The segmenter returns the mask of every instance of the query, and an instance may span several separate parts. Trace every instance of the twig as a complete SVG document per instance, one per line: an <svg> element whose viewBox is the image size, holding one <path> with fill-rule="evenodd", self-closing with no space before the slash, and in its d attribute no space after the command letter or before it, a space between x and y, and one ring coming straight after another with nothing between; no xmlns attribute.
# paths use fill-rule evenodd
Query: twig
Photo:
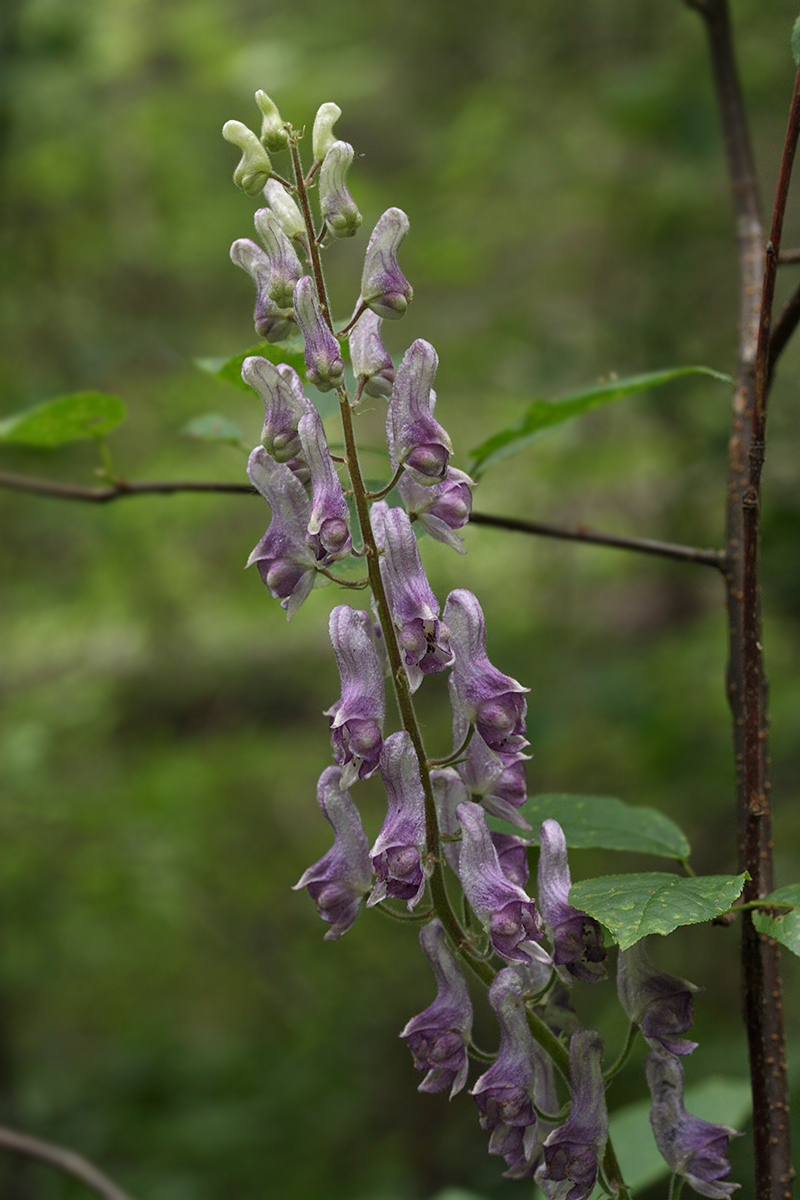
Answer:
<svg viewBox="0 0 800 1200"><path fill-rule="evenodd" d="M762 308L765 256L759 197L743 99L734 55L728 0L687 0L701 15L705 23L726 150L739 253L739 344L728 459L725 554L729 653L727 675L728 696L732 714L737 783L737 808L740 869L748 870L753 879L748 899L771 890L773 865L766 708L766 684L760 652L760 625L757 553L759 496L750 487L754 470L758 476L763 455L763 439L753 442L753 416L765 404L770 365L778 355L769 358ZM792 1195L792 1175L779 946L757 933L748 914L742 920L743 1007L748 1038L754 1118L755 1192L757 1200L786 1200ZM756 405L756 375L759 371L762 401ZM746 586L746 572L752 571L751 583Z"/></svg>
<svg viewBox="0 0 800 1200"><path fill-rule="evenodd" d="M172 494L182 492L205 492L212 493L255 494L255 490L250 484L204 481L173 481L137 482L118 480L108 485L89 487L62 483L30 476L0 472L0 488L23 491L64 500L105 503L122 498L148 494Z"/></svg>
<svg viewBox="0 0 800 1200"><path fill-rule="evenodd" d="M581 525L571 528L548 523L523 520L473 512L470 519L471 524L483 525L540 536L617 548L711 566L723 572L725 568L724 555L718 551L662 542L655 540L604 533Z"/></svg>
<svg viewBox="0 0 800 1200"><path fill-rule="evenodd" d="M123 1191L101 1171L86 1159L73 1151L8 1128L0 1127L0 1147L19 1155L45 1164L81 1182L103 1200L131 1200L128 1194Z"/></svg>

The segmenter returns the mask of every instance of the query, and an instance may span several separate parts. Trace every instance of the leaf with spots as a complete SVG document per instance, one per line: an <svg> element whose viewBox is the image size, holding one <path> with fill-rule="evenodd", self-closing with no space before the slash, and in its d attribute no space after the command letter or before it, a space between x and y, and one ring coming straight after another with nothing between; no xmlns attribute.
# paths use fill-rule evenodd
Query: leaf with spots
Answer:
<svg viewBox="0 0 800 1200"><path fill-rule="evenodd" d="M521 811L537 833L544 819L555 819L561 825L570 849L591 848L629 851L650 854L686 862L690 853L690 846L683 832L668 817L654 809L630 806L615 798L577 795L545 794L528 799Z"/></svg>
<svg viewBox="0 0 800 1200"><path fill-rule="evenodd" d="M764 898L762 902L765 906L772 904L777 905L791 905L796 906L787 912L776 911L769 913L762 911L753 911L753 924L759 932L774 939L800 957L800 885L795 884L781 888Z"/></svg>
<svg viewBox="0 0 800 1200"><path fill-rule="evenodd" d="M593 917L607 927L622 949L626 949L650 933L667 934L679 926L705 922L728 910L741 893L746 875L730 876L696 876L688 878L671 874L656 872L599 877L574 884L569 894L569 903Z"/></svg>

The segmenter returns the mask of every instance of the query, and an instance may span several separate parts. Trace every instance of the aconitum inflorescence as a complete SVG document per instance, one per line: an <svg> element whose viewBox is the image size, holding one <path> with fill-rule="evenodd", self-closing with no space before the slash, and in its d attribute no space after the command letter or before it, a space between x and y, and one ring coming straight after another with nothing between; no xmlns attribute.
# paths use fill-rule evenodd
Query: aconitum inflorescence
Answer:
<svg viewBox="0 0 800 1200"><path fill-rule="evenodd" d="M301 135L283 120L273 100L259 90L260 137L239 122L227 122L223 133L243 151L234 181L260 203L253 221L261 243L242 237L231 246L231 259L251 276L256 287L255 326L260 336L277 347L245 356L241 376L264 402L262 435L248 462L248 477L270 508L270 524L248 558L290 619L318 586L343 588L356 603L334 603L327 628L340 680L340 696L327 710L332 760L316 786L319 808L333 829L333 846L293 886L307 892L332 941L350 929L365 907L424 921L419 943L436 977L437 996L402 1028L425 1092L459 1092L467 1083L471 1056L482 1062L471 1089L492 1154L504 1157L510 1178L534 1178L549 1200L584 1200L599 1180L616 1187L614 1154L605 1152L608 1129L599 1033L582 1028L570 989L603 978L605 951L600 925L568 903L571 884L564 829L539 815L538 898L531 893L531 820L537 801L527 802L527 688L489 661L484 609L474 592L456 586L442 608L424 568L419 532L464 554L463 530L471 515L473 480L453 463L454 443L434 412L438 355L430 342L417 337L393 356L381 336L384 319L396 328L414 295L396 257L411 225L404 211L391 206L378 218L365 249L357 291L334 308L326 292L321 258L331 244L355 236L362 218L346 182L356 152L332 131L342 112L332 101L321 105L313 126L313 163L306 173L300 159ZM728 1128L699 1121L684 1110L681 1056L695 1046L680 1036L691 1025L693 986L656 970L641 944L620 954L618 983L621 1005L655 1051L647 1060L655 1139L670 1166L704 1196L726 1200ZM445 674L449 688L440 688L453 745L429 754L411 696ZM364 484L356 423L376 408L385 433L382 482ZM501 1030L493 1061L473 1045L470 981L484 989ZM384 822L362 821L360 784L371 778L387 795ZM303 339L304 379L294 370L300 361L278 346L297 331ZM326 420L333 409L316 394L332 393L340 417L336 432ZM350 354L356 392L347 388L346 349ZM569 1083L569 1095L558 1096L555 1070ZM274 169L270 156L287 152L292 162ZM333 312L353 314L341 329L330 319ZM397 725L386 730L388 690Z"/></svg>

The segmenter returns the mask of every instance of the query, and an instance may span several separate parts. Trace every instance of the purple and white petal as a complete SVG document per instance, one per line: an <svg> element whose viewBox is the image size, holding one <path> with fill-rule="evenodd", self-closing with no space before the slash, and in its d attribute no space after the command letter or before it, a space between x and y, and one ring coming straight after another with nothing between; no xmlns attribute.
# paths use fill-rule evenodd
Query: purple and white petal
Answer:
<svg viewBox="0 0 800 1200"><path fill-rule="evenodd" d="M366 779L378 769L382 742L381 730L385 714L384 674L375 649L369 613L341 604L330 613L329 632L340 673L342 687L341 698L324 714L330 717L331 737L335 760L342 768L342 786L349 787L358 779Z"/></svg>
<svg viewBox="0 0 800 1200"><path fill-rule="evenodd" d="M306 378L322 392L341 386L344 368L338 343L323 317L313 280L310 276L304 276L296 283L294 291L294 307L295 317L303 335L305 348Z"/></svg>
<svg viewBox="0 0 800 1200"><path fill-rule="evenodd" d="M407 1023L400 1036L407 1040L416 1069L428 1072L417 1090L432 1093L450 1088L450 1098L463 1088L466 1081L468 1066L466 1046L472 1035L472 1007L466 983L447 941L443 925L437 918L423 927L420 936L422 948L434 972L437 984L437 994L431 1005Z"/></svg>
<svg viewBox="0 0 800 1200"><path fill-rule="evenodd" d="M399 464L403 464L422 485L444 481L453 445L448 434L434 417L435 393L432 387L438 364L438 357L433 346L423 339L417 339L406 352L397 371L386 421L388 436Z"/></svg>
<svg viewBox="0 0 800 1200"><path fill-rule="evenodd" d="M540 853L538 869L538 904L546 932L553 942L555 963L566 968L571 975L583 982L596 982L606 977L604 962L606 956L601 928L596 920L571 906L568 902L571 880L568 863L566 837L557 821L549 819L542 823L540 831Z"/></svg>
<svg viewBox="0 0 800 1200"><path fill-rule="evenodd" d="M312 589L316 575L316 559L307 543L306 529L310 513L310 503L307 493L288 465L276 462L260 445L250 455L247 471L252 483L268 502L272 511L271 523L264 536L248 557L247 566L256 565L263 581L273 596L279 599L290 620Z"/></svg>
<svg viewBox="0 0 800 1200"><path fill-rule="evenodd" d="M591 1030L581 1030L572 1036L569 1049L570 1081L572 1103L569 1120L547 1136L543 1149L543 1161L535 1173L536 1182L549 1200L582 1200L591 1195L596 1183L608 1136L608 1119L601 1062L603 1043L599 1034Z"/></svg>
<svg viewBox="0 0 800 1200"><path fill-rule="evenodd" d="M307 530L312 547L320 560L326 564L349 554L352 547L349 526L349 511L342 486L329 451L323 425L314 406L299 420L298 431L303 452L310 474L312 501Z"/></svg>
<svg viewBox="0 0 800 1200"><path fill-rule="evenodd" d="M361 285L361 294L365 303L382 318L397 319L403 316L413 296L413 290L400 270L397 261L397 252L410 227L407 215L399 208L389 208L379 218L370 237L365 256Z"/></svg>
<svg viewBox="0 0 800 1200"><path fill-rule="evenodd" d="M643 939L618 954L617 983L619 999L630 1020L639 1025L646 1040L653 1049L680 1056L691 1054L698 1044L680 1036L693 1025L693 993L700 990L696 985L660 971L650 959L646 947L646 939Z"/></svg>
<svg viewBox="0 0 800 1200"><path fill-rule="evenodd" d="M410 735L404 730L393 734L384 741L380 756L380 772L387 793L388 803L387 816L370 854L377 881L368 902L370 906L387 897L406 900L409 912L422 896L426 881L421 857L425 846L425 821L424 794L417 757Z"/></svg>

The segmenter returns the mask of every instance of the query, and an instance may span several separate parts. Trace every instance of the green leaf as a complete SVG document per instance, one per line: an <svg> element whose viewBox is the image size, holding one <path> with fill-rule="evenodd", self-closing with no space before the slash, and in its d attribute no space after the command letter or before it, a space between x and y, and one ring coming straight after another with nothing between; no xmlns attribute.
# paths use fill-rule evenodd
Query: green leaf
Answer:
<svg viewBox="0 0 800 1200"><path fill-rule="evenodd" d="M791 47L794 60L796 64L800 65L800 17L798 17L794 24L791 39Z"/></svg>
<svg viewBox="0 0 800 1200"><path fill-rule="evenodd" d="M246 447L243 431L236 424L225 417L218 414L209 413L194 418L184 425L180 432L185 435L202 440L225 443L239 448Z"/></svg>
<svg viewBox="0 0 800 1200"><path fill-rule="evenodd" d="M776 916L770 916L763 912L753 911L753 923L757 931L776 940L800 957L800 885L789 885L779 889L763 899L762 903L789 904L799 906L793 910Z"/></svg>
<svg viewBox="0 0 800 1200"><path fill-rule="evenodd" d="M530 798L520 810L532 826L538 842L538 831L543 821L549 818L557 820L564 832L569 848L596 848L640 852L683 861L690 855L690 846L684 834L668 817L654 809L629 806L614 798L588 796L547 794Z"/></svg>
<svg viewBox="0 0 800 1200"><path fill-rule="evenodd" d="M522 419L512 427L494 434L471 452L471 459L466 469L476 479L499 461L523 449L548 430L575 419L596 408L667 383L686 375L701 374L731 384L730 377L707 367L689 366L653 372L620 380L616 379L556 400L540 398L529 404Z"/></svg>
<svg viewBox="0 0 800 1200"><path fill-rule="evenodd" d="M607 927L622 949L627 949L648 934L668 934L679 926L704 922L728 910L741 893L746 874L735 876L697 876L688 878L666 873L643 873L600 877L579 882L570 889L569 902L575 907L588 913Z"/></svg>
<svg viewBox="0 0 800 1200"><path fill-rule="evenodd" d="M15 414L0 421L0 442L22 444L43 448L53 448L73 441L102 437L126 419L125 403L118 396L88 391L54 398L28 410Z"/></svg>
<svg viewBox="0 0 800 1200"><path fill-rule="evenodd" d="M229 383L252 394L252 389L242 380L241 373L242 364L247 357L254 356L263 357L275 365L288 364L303 376L305 368L305 362L302 338L296 335L281 345L262 342L240 354L229 358L194 358L195 365L224 382Z"/></svg>

